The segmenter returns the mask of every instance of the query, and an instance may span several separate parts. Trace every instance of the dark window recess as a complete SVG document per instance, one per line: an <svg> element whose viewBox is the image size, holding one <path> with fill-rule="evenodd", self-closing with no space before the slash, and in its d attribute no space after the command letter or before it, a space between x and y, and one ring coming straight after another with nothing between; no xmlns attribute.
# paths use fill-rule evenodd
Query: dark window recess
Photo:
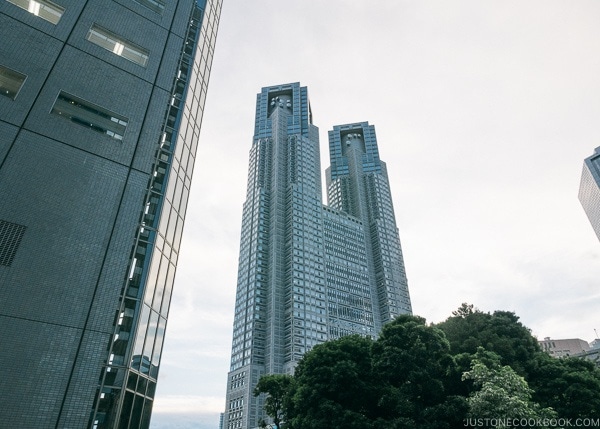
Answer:
<svg viewBox="0 0 600 429"><path fill-rule="evenodd" d="M0 65L0 94L10 98L14 100L19 92L26 78L26 76L18 72L8 68Z"/></svg>
<svg viewBox="0 0 600 429"><path fill-rule="evenodd" d="M122 140L128 123L128 119L124 117L96 105L64 92L61 92L58 97L51 112L73 122L93 130L97 132L105 134L117 140Z"/></svg>
<svg viewBox="0 0 600 429"><path fill-rule="evenodd" d="M22 238L25 232L26 228L25 226L1 220L0 221L0 265L5 266L11 266Z"/></svg>

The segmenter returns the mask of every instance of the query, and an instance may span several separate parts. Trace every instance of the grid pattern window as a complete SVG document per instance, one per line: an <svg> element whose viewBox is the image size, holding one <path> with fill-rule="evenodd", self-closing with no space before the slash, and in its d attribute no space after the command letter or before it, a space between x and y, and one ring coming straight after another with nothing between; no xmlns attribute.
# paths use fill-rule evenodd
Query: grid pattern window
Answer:
<svg viewBox="0 0 600 429"><path fill-rule="evenodd" d="M597 171L600 171L600 158L594 156L587 159L586 160L583 167L579 193L579 199L594 230L600 240L600 183L597 178Z"/></svg>
<svg viewBox="0 0 600 429"><path fill-rule="evenodd" d="M65 10L64 8L54 3L47 0L6 0L9 2L51 23L56 25L61 18Z"/></svg>
<svg viewBox="0 0 600 429"><path fill-rule="evenodd" d="M111 32L101 27L94 24L90 29L87 35L87 40L115 54L139 65L145 67L148 61L149 55L148 51L132 43L127 41Z"/></svg>
<svg viewBox="0 0 600 429"><path fill-rule="evenodd" d="M10 267L13 261L20 243L25 232L26 228L25 226L1 220L0 221L0 266L5 266Z"/></svg>
<svg viewBox="0 0 600 429"><path fill-rule="evenodd" d="M14 100L17 96L24 82L25 82L26 76L18 72L8 68L0 65L0 94L1 94Z"/></svg>
<svg viewBox="0 0 600 429"><path fill-rule="evenodd" d="M159 14L162 14L165 8L165 1L163 0L134 0L135 2L144 6Z"/></svg>
<svg viewBox="0 0 600 429"><path fill-rule="evenodd" d="M61 91L52 109L51 113L55 114L100 133L105 134L117 140L122 140L128 123L128 119L117 114L67 93Z"/></svg>

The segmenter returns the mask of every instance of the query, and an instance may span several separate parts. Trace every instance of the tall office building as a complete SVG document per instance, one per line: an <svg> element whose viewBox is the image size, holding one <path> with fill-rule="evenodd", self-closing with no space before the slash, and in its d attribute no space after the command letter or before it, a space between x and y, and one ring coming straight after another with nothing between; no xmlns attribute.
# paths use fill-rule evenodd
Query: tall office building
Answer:
<svg viewBox="0 0 600 429"><path fill-rule="evenodd" d="M222 0L0 0L0 276L0 365L3 369L0 396L0 426L7 428L148 428L200 128Z"/></svg>
<svg viewBox="0 0 600 429"><path fill-rule="evenodd" d="M597 147L593 155L585 159L584 162L580 186L579 193L579 199L598 238L600 239L600 147Z"/></svg>
<svg viewBox="0 0 600 429"><path fill-rule="evenodd" d="M314 126L306 87L294 83L263 88L257 98L254 136L250 156L247 193L243 213L231 362L228 380L224 429L255 429L264 417L261 399L253 396L252 391L263 374L291 374L303 354L319 343L351 334L376 337L383 324L400 314L412 313L398 231L396 225L385 163L380 161L374 127L365 122L334 127L329 133L331 166L327 171L328 206L323 206L318 129Z"/></svg>

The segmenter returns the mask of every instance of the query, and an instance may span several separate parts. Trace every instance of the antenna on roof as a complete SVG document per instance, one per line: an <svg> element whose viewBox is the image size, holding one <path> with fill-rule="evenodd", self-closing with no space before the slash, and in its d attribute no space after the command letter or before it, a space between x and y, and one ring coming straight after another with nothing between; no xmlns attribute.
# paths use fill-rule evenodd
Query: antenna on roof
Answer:
<svg viewBox="0 0 600 429"><path fill-rule="evenodd" d="M595 336L596 334L596 339L598 339L599 338L597 330L594 328Z"/></svg>

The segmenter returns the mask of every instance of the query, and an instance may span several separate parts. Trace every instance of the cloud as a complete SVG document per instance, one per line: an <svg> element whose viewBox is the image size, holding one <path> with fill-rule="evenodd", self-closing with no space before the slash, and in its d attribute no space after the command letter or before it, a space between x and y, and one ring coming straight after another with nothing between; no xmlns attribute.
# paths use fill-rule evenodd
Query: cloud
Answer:
<svg viewBox="0 0 600 429"><path fill-rule="evenodd" d="M220 397L191 395L168 395L160 397L162 398L154 404L153 412L162 414L189 413L193 414L218 413L223 409L224 399Z"/></svg>
<svg viewBox="0 0 600 429"><path fill-rule="evenodd" d="M154 411L151 420L151 429L213 429L218 428L219 420L219 414L215 413L198 413L198 414L186 412L182 413L163 413Z"/></svg>

